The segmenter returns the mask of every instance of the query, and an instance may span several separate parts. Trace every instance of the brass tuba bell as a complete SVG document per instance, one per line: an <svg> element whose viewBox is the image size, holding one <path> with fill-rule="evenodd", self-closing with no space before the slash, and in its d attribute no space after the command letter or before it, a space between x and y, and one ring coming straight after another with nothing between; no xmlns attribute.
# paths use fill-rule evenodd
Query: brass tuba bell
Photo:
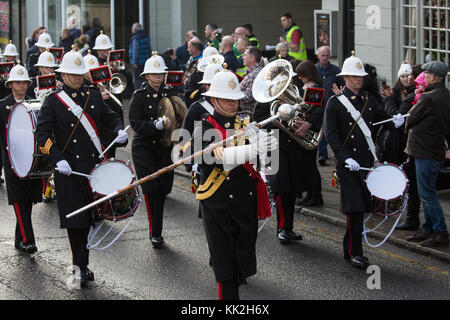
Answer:
<svg viewBox="0 0 450 320"><path fill-rule="evenodd" d="M114 73L116 74L113 74L110 81L109 82L109 91L114 94L120 94L126 89L127 85L127 79L123 74L119 73Z"/></svg>
<svg viewBox="0 0 450 320"><path fill-rule="evenodd" d="M317 148L323 136L323 127L318 131L308 130L305 136L301 137L296 134L298 127L298 120L306 121L308 115L312 107L304 102L297 87L290 83L294 72L289 61L282 59L278 59L265 66L256 77L252 89L252 93L255 100L260 103L266 103L271 102L270 111L272 116L279 115L279 119L273 121L282 130L290 136L305 149L310 150Z"/></svg>

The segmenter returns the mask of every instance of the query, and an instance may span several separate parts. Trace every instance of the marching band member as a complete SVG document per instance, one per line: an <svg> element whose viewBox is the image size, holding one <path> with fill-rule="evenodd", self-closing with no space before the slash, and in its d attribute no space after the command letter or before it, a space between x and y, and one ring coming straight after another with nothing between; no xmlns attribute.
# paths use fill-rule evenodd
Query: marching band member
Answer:
<svg viewBox="0 0 450 320"><path fill-rule="evenodd" d="M30 99L26 96L27 88L31 82L27 71L23 66L17 65L11 71L5 85L12 89L12 93L0 102L0 126L1 144L7 189L8 203L13 206L17 218L15 236L15 247L20 251L30 254L37 252L31 217L33 204L35 204L42 201L41 191L42 185L41 179L21 179L13 172L6 148L6 126L11 107L21 100Z"/></svg>
<svg viewBox="0 0 450 320"><path fill-rule="evenodd" d="M3 54L4 57L6 58L7 62L16 62L18 58L19 55L17 51L17 47L12 43L12 41L11 39L8 45L6 45L5 50Z"/></svg>
<svg viewBox="0 0 450 320"><path fill-rule="evenodd" d="M6 45L5 50L3 54L7 61L5 62L12 62L16 63L17 60L19 55L16 46L12 43L11 39L8 45ZM2 83L0 83L0 99L4 99L5 98L11 93L11 89L5 86L3 82L4 81L2 78Z"/></svg>
<svg viewBox="0 0 450 320"><path fill-rule="evenodd" d="M39 56L38 63L33 66L38 67L39 71L36 77L32 78L32 82L28 89L27 94L34 99L36 99L36 94L34 89L38 87L37 76L46 75L55 74L55 69L59 66L55 63L55 59L53 54L48 51L45 51ZM60 77L57 77L57 86L60 87L62 86L62 82Z"/></svg>
<svg viewBox="0 0 450 320"><path fill-rule="evenodd" d="M297 194L317 188L317 174L320 181L320 175L316 167L317 173L314 169L316 154L316 149L308 150L302 146L282 130L279 130L280 141L279 168L276 174L267 176L271 189L274 194L277 205L277 237L282 244L288 244L292 240L302 240L302 236L297 232L293 231L294 223L295 202ZM322 126L323 110L323 106L314 106L306 119L298 119L299 132L295 134L303 138L309 129L316 131L320 130ZM254 116L256 121L261 121L270 117L270 109L271 103L258 103L254 111ZM274 124L271 124L266 127L273 130L279 128ZM314 80L312 76L308 76L310 80ZM317 72L312 64L313 70Z"/></svg>
<svg viewBox="0 0 450 320"><path fill-rule="evenodd" d="M101 34L97 36L97 37L95 41L95 45L93 48L97 56L99 64L102 65L106 65L108 61L109 52L112 50L113 46L110 39L108 35L105 35L101 30Z"/></svg>
<svg viewBox="0 0 450 320"><path fill-rule="evenodd" d="M387 118L382 108L376 101L374 97L361 90L366 74L362 61L354 55L344 61L342 72L336 76L343 76L346 86L340 94L330 98L325 109L325 133L326 139L336 155L337 163L336 167L340 185L341 195L340 211L347 216L347 229L343 240L344 258L357 268L366 268L369 263L368 259L363 255L362 238L364 213L372 211L372 202L363 178L366 172L360 171L360 167L373 167L376 158L373 140L378 129L371 124ZM404 119L397 115L394 121L396 127L400 127L404 123Z"/></svg>
<svg viewBox="0 0 450 320"><path fill-rule="evenodd" d="M30 54L28 58L27 65L27 67L30 77L35 77L39 74L39 70L37 66L35 65L38 63L39 57L43 52L48 51L46 50L50 48L55 46L50 35L46 31L40 35L38 41L35 45L38 47L39 51L35 53Z"/></svg>
<svg viewBox="0 0 450 320"><path fill-rule="evenodd" d="M147 60L143 72L140 76L145 76L147 83L140 89L135 91L130 104L129 119L131 126L135 132L132 145L132 155L137 175L140 178L153 173L162 168L166 167L172 163L171 157L172 145L168 146L162 144L161 139L163 131L167 129L168 123L161 117L157 117L157 113L160 103L163 98L167 98L171 99L173 94L169 90L165 88L163 84L166 72L166 67L163 58L155 52L153 56ZM149 227L150 239L153 247L158 249L162 247L164 242L162 235L164 203L167 195L171 192L174 178L174 172L170 171L151 181L147 182L142 185L149 222Z"/></svg>
<svg viewBox="0 0 450 320"><path fill-rule="evenodd" d="M256 242L258 225L257 214L270 212L270 208L265 185L262 179L251 163L255 163L258 156L264 155L278 146L275 138L267 134L257 132L256 126L252 126L249 130L248 137L250 144L234 145L216 148L211 154L205 154L199 164L201 181L196 197L200 202L204 225L213 269L219 285L219 299L239 299L239 285L247 282L246 278L256 273ZM215 134L215 142L221 141L228 133L245 128L250 121L250 114L237 114L240 99L244 97L240 89L237 77L231 71L224 71L216 74L212 79L210 89L202 95L210 97L214 110L213 116L207 113L203 116L201 130L195 130L193 144L198 139L202 141L202 148L207 148L211 141L203 141L204 134L211 129ZM234 139L240 143L245 143L245 139Z"/></svg>
<svg viewBox="0 0 450 320"><path fill-rule="evenodd" d="M114 112L118 113L123 125L124 121L123 108L112 98L109 93L102 84L93 84L90 73L89 71L84 74L84 84L89 87L93 87L99 89L105 104L111 108ZM90 50L88 50L88 54L83 58L88 69L88 70L94 69L100 67L98 60L94 55L92 55ZM108 158L114 158L117 146L113 145L107 152Z"/></svg>
<svg viewBox="0 0 450 320"><path fill-rule="evenodd" d="M186 115L183 121L182 128L188 131L190 137L192 137L196 123L201 123L201 121L203 114L208 113L212 115L214 112L214 108L212 104L211 106L210 98L204 95L201 99L195 102L190 106ZM204 91L205 92L209 90L211 81L214 75L219 72L224 71L221 65L216 64L212 64L207 66L203 75L203 79L198 83L203 85ZM192 171L193 181L191 182L197 186L199 182L199 177L198 164L190 165L192 164L187 164L186 167L187 171ZM189 144L183 144L182 151L190 146L190 141ZM201 212L199 206L199 217L201 217ZM192 190L195 192L196 187Z"/></svg>
<svg viewBox="0 0 450 320"><path fill-rule="evenodd" d="M83 58L78 52L72 51L64 55L60 68L55 71L61 73L64 84L62 89L48 96L44 102L39 114L37 128L37 140L41 153L48 155L52 164L56 166L55 183L58 194L58 207L61 229L66 227L73 257L73 264L79 267L81 274L81 286L86 285L88 281L94 280L94 274L88 269L89 257L89 251L86 247L89 228L93 223L94 219L92 210L67 220L66 215L92 202L87 179L83 177L72 175L72 170L86 174L89 174L96 164L100 162L99 155L104 149L99 140L106 136L119 136L118 143L127 143L127 135L117 114L104 104L100 93L96 90L83 85L83 76L87 71Z"/></svg>

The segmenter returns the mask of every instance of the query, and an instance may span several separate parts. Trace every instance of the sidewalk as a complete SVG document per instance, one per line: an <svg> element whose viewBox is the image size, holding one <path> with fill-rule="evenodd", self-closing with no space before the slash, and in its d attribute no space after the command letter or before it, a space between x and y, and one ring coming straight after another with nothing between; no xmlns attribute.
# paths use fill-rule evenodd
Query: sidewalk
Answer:
<svg viewBox="0 0 450 320"><path fill-rule="evenodd" d="M324 206L320 207L303 208L297 207L297 213L311 216L324 221L345 227L346 223L344 215L339 212L340 202L340 190L336 188L331 187L331 173L334 167L334 159L331 152L326 166L319 166L319 170L322 178L322 191L324 202ZM416 232L408 231L395 230L386 242L414 252L429 256L444 262L450 263L450 246L443 246L435 248L428 248L420 246L419 244L405 241L406 237ZM382 241L391 230L398 216L390 217L375 231L369 234L368 240L372 245L376 245ZM450 227L450 190L445 190L437 192L439 199L444 211L447 226ZM374 215L368 223L366 228L374 228L385 218L379 216ZM421 225L423 222L423 210L421 206L420 219ZM407 217L405 212L398 223L400 223Z"/></svg>
<svg viewBox="0 0 450 320"><path fill-rule="evenodd" d="M345 216L339 212L340 202L340 190L335 188L331 187L331 173L334 166L334 159L331 152L329 152L330 157L327 161L327 166L318 166L322 180L322 192L325 206L308 208L296 207L296 214L301 214L308 215L317 219L341 226L346 228L346 223ZM444 246L431 249L423 247L416 243L408 242L405 240L407 236L414 234L414 232L408 231L395 230L386 242L411 251L428 256L450 264L450 246ZM368 240L372 245L376 245L382 241L391 230L398 216L390 217L375 231L369 234ZM450 190L438 191L439 198L445 214L447 226L450 227ZM374 228L385 218L374 215L367 224L367 228ZM190 179L190 175L182 168L176 168L175 173L186 177ZM423 222L423 212L421 207L420 218L422 224ZM406 214L404 213L399 223L405 219Z"/></svg>

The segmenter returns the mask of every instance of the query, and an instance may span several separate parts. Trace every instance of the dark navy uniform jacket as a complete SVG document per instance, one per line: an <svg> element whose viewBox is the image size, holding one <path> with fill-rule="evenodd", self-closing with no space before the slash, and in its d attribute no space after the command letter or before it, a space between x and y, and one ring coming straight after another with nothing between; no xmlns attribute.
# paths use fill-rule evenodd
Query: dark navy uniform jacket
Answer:
<svg viewBox="0 0 450 320"><path fill-rule="evenodd" d="M60 101L55 93L46 98L39 113L37 129L37 139L41 152L48 155L52 164L56 167L56 163L62 160L66 160L74 171L89 174L96 164L100 162L99 153L85 129L80 123L71 138L65 151L62 151L78 121L77 117ZM92 221L89 212L82 213L70 219L65 219L66 215L90 203L90 189L88 185L88 179L76 175L66 176L55 172L55 186L58 191L58 206L62 228L88 228ZM83 86L77 91L65 85L63 89L73 101L85 109L85 111L102 142L106 142L103 137L116 137L119 130L123 129L123 125L118 115L104 104L100 92L96 89Z"/></svg>

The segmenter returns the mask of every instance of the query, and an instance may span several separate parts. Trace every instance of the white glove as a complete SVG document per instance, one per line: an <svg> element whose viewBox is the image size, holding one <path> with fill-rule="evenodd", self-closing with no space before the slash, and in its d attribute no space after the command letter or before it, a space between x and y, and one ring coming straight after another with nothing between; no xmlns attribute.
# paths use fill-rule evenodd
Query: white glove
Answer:
<svg viewBox="0 0 450 320"><path fill-rule="evenodd" d="M164 129L164 121L162 117L158 118L158 119L154 121L154 124L157 130L161 130L160 131Z"/></svg>
<svg viewBox="0 0 450 320"><path fill-rule="evenodd" d="M348 167L350 171L358 171L360 170L360 166L359 163L352 158L347 158L349 159L345 160L345 163L348 164Z"/></svg>
<svg viewBox="0 0 450 320"><path fill-rule="evenodd" d="M278 146L278 142L276 138L264 131L260 130L258 134L258 139L256 143L254 143L250 144L251 148L259 155L264 155L269 152L275 150Z"/></svg>
<svg viewBox="0 0 450 320"><path fill-rule="evenodd" d="M395 127L395 128L399 128L400 127L404 124L405 120L403 116L399 113L399 114L393 116L393 120Z"/></svg>
<svg viewBox="0 0 450 320"><path fill-rule="evenodd" d="M198 167L198 163L194 163L192 166L192 172L195 174L200 174L199 168Z"/></svg>
<svg viewBox="0 0 450 320"><path fill-rule="evenodd" d="M68 176L72 174L72 170L69 164L66 160L61 160L56 164L58 172L64 175L66 175Z"/></svg>
<svg viewBox="0 0 450 320"><path fill-rule="evenodd" d="M259 129L254 123L250 123L250 124L246 126L245 130L250 144L252 144L257 142Z"/></svg>
<svg viewBox="0 0 450 320"><path fill-rule="evenodd" d="M125 143L127 141L128 137L127 133L125 132L126 131L120 130L119 129L118 134L116 142L119 143Z"/></svg>

